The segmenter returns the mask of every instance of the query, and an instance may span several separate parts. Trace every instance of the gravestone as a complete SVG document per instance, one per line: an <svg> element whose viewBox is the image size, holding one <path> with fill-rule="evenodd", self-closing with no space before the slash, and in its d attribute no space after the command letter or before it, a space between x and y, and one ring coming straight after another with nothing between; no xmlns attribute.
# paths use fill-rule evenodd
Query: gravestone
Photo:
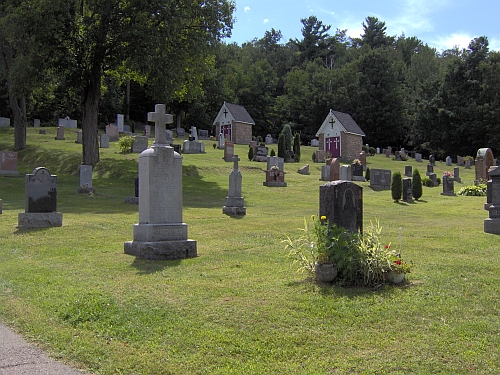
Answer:
<svg viewBox="0 0 500 375"><path fill-rule="evenodd" d="M370 169L370 189L377 191L386 190L390 190L391 182L391 170L377 169Z"/></svg>
<svg viewBox="0 0 500 375"><path fill-rule="evenodd" d="M422 154L420 153L415 153L415 161L418 162L422 162Z"/></svg>
<svg viewBox="0 0 500 375"><path fill-rule="evenodd" d="M58 126L57 130L57 134L56 135L55 140L65 140L64 133L64 126Z"/></svg>
<svg viewBox="0 0 500 375"><path fill-rule="evenodd" d="M109 148L109 136L106 134L100 134L100 148Z"/></svg>
<svg viewBox="0 0 500 375"><path fill-rule="evenodd" d="M10 118L0 117L0 127L10 127Z"/></svg>
<svg viewBox="0 0 500 375"><path fill-rule="evenodd" d="M358 163L353 163L351 166L352 176L352 180L355 181L365 181L365 179L363 173L363 165Z"/></svg>
<svg viewBox="0 0 500 375"><path fill-rule="evenodd" d="M74 120L70 119L67 115L67 117L58 119L58 126L62 126L66 128L71 128L76 129L77 127L77 120Z"/></svg>
<svg viewBox="0 0 500 375"><path fill-rule="evenodd" d="M309 164L306 164L306 165L298 169L298 173L304 175L309 175L310 173L309 168Z"/></svg>
<svg viewBox="0 0 500 375"><path fill-rule="evenodd" d="M198 137L197 128L193 126L191 126L190 133L190 140L193 141L198 141Z"/></svg>
<svg viewBox="0 0 500 375"><path fill-rule="evenodd" d="M381 153L380 147L377 147L376 149L376 153L379 154Z"/></svg>
<svg viewBox="0 0 500 375"><path fill-rule="evenodd" d="M218 148L219 150L224 149L224 142L225 142L223 133L219 133L218 138Z"/></svg>
<svg viewBox="0 0 500 375"><path fill-rule="evenodd" d="M488 172L489 168L495 165L495 163L492 151L488 148L482 148L477 151L475 162L475 181L485 181L489 180Z"/></svg>
<svg viewBox="0 0 500 375"><path fill-rule="evenodd" d="M456 195L454 191L454 178L450 176L443 176L442 182L443 188L441 195L454 196Z"/></svg>
<svg viewBox="0 0 500 375"><path fill-rule="evenodd" d="M363 215L362 194L362 188L354 183L349 181L333 181L320 186L319 209L320 216L326 216L330 226L336 224L337 226L345 228L348 232L355 233L362 232Z"/></svg>
<svg viewBox="0 0 500 375"><path fill-rule="evenodd" d="M176 133L177 137L184 138L185 136L185 130L182 128L176 128Z"/></svg>
<svg viewBox="0 0 500 375"><path fill-rule="evenodd" d="M148 137L142 136L133 136L132 151L134 153L141 153L148 148ZM166 133L165 135L165 141L166 139Z"/></svg>
<svg viewBox="0 0 500 375"><path fill-rule="evenodd" d="M434 173L433 165L429 163L427 166L427 168L426 175L428 176L432 173Z"/></svg>
<svg viewBox="0 0 500 375"><path fill-rule="evenodd" d="M123 133L130 134L131 132L131 126L129 125L124 124L123 127Z"/></svg>
<svg viewBox="0 0 500 375"><path fill-rule="evenodd" d="M331 165L323 165L321 169L321 176L320 180L323 181L331 181Z"/></svg>
<svg viewBox="0 0 500 375"><path fill-rule="evenodd" d="M224 161L227 162L231 162L234 156L234 143L230 141L225 141L224 146Z"/></svg>
<svg viewBox="0 0 500 375"><path fill-rule="evenodd" d="M238 155L234 155L233 160L234 164L233 169L229 176L229 183L228 196L226 197L225 206L223 206L223 214L231 216L242 216L246 215L246 208L244 204L244 199L242 196L242 176L238 168L238 162L239 160Z"/></svg>
<svg viewBox="0 0 500 375"><path fill-rule="evenodd" d="M460 168L458 167L454 167L454 173L453 171L454 180L459 183L461 183L460 172Z"/></svg>
<svg viewBox="0 0 500 375"><path fill-rule="evenodd" d="M40 127L40 119L34 119L33 122L33 127Z"/></svg>
<svg viewBox="0 0 500 375"><path fill-rule="evenodd" d="M428 175L429 179L433 182L433 186L435 187L438 186L437 177L436 173L431 173L429 174Z"/></svg>
<svg viewBox="0 0 500 375"><path fill-rule="evenodd" d="M165 104L157 104L154 112L148 112L148 121L155 122L155 140L151 147L142 152L139 157L139 223L134 225L134 240L124 243L124 253L152 260L168 260L189 258L197 256L196 241L188 239L188 226L182 219L182 156L174 151L167 143L165 130L167 122L170 125L173 121L172 115L165 113Z"/></svg>
<svg viewBox="0 0 500 375"><path fill-rule="evenodd" d="M170 146L174 148L174 152L176 152L180 154L182 153L182 148L180 144L172 144L174 145L170 144L172 145Z"/></svg>
<svg viewBox="0 0 500 375"><path fill-rule="evenodd" d="M116 125L118 128L119 132L124 132L124 115L122 114L117 114L116 117Z"/></svg>
<svg viewBox="0 0 500 375"><path fill-rule="evenodd" d="M315 138L311 140L311 146L314 147L319 147L319 140Z"/></svg>
<svg viewBox="0 0 500 375"><path fill-rule="evenodd" d="M472 162L470 161L472 160L469 159L465 160L465 169L470 169L471 167Z"/></svg>
<svg viewBox="0 0 500 375"><path fill-rule="evenodd" d="M199 139L207 140L210 139L208 130L200 129L198 133Z"/></svg>
<svg viewBox="0 0 500 375"><path fill-rule="evenodd" d="M173 134L172 130L167 130L169 129L165 130L166 134L166 139L167 143L171 144L172 142L173 144Z"/></svg>
<svg viewBox="0 0 500 375"><path fill-rule="evenodd" d="M488 173L491 179L491 183L488 187L488 194L491 198L490 199L491 202L488 208L489 213L489 217L484 220L484 232L492 234L500 234L500 167L495 166L489 168Z"/></svg>
<svg viewBox="0 0 500 375"><path fill-rule="evenodd" d="M321 163L323 163L325 161L326 153L324 150L316 150L316 162Z"/></svg>
<svg viewBox="0 0 500 375"><path fill-rule="evenodd" d="M343 165L341 167L340 165L339 175L339 179L342 180L351 181L352 179L352 171L351 166Z"/></svg>
<svg viewBox="0 0 500 375"><path fill-rule="evenodd" d="M117 126L110 124L108 125L106 125L105 132L106 135L108 135L110 143L111 142L115 142L119 140L119 131Z"/></svg>
<svg viewBox="0 0 500 375"><path fill-rule="evenodd" d="M366 156L366 152L364 151L362 151L359 156L359 161L360 159L361 164L363 167L363 171L366 171L367 163Z"/></svg>
<svg viewBox="0 0 500 375"><path fill-rule="evenodd" d="M401 152L402 151L396 151L395 154L395 160L398 161L402 161Z"/></svg>
<svg viewBox="0 0 500 375"><path fill-rule="evenodd" d="M402 190L402 201L409 203L413 202L412 193L412 179L410 178L403 178L402 181L403 185Z"/></svg>
<svg viewBox="0 0 500 375"><path fill-rule="evenodd" d="M464 166L464 158L462 156L458 155L457 156L457 166Z"/></svg>
<svg viewBox="0 0 500 375"><path fill-rule="evenodd" d="M446 166L452 166L452 158L449 156L447 156L446 159Z"/></svg>
<svg viewBox="0 0 500 375"><path fill-rule="evenodd" d="M82 144L82 132L80 129L77 133L77 138L75 142L75 143L80 144Z"/></svg>
<svg viewBox="0 0 500 375"><path fill-rule="evenodd" d="M390 150L389 149L385 149L385 153L384 151L386 158L390 158L391 154Z"/></svg>
<svg viewBox="0 0 500 375"><path fill-rule="evenodd" d="M405 165L405 171L404 175L408 177L412 177L412 172L413 174L412 167L411 165L407 165L406 167Z"/></svg>
<svg viewBox="0 0 500 375"><path fill-rule="evenodd" d="M183 153L186 154L200 154L205 153L204 143L200 141L194 140L190 141L188 140L184 140L183 145Z"/></svg>
<svg viewBox="0 0 500 375"><path fill-rule="evenodd" d="M17 166L18 154L17 152L9 151L0 151L0 175L18 175L19 173L17 170Z"/></svg>
<svg viewBox="0 0 500 375"><path fill-rule="evenodd" d="M32 174L25 175L25 213L18 213L18 226L21 228L40 228L62 226L62 214L57 212L57 190L56 188L57 176L53 175L44 167L38 167L33 170Z"/></svg>
<svg viewBox="0 0 500 375"><path fill-rule="evenodd" d="M78 189L77 188L77 193L82 194L90 194L95 192L95 189L92 188L92 166L90 165L80 165L79 170L80 181L80 185Z"/></svg>
<svg viewBox="0 0 500 375"><path fill-rule="evenodd" d="M340 180L340 162L338 158L327 159L327 165L328 163L330 167L329 172L329 179L326 181L335 181Z"/></svg>
<svg viewBox="0 0 500 375"><path fill-rule="evenodd" d="M268 148L264 146L257 146L254 155L254 161L261 162L266 162L268 157Z"/></svg>
<svg viewBox="0 0 500 375"><path fill-rule="evenodd" d="M144 128L144 136L148 137L149 139L151 136L151 126L149 125L145 125Z"/></svg>
<svg viewBox="0 0 500 375"><path fill-rule="evenodd" d="M429 163L431 166L435 166L435 158L434 154L431 154L429 157Z"/></svg>
<svg viewBox="0 0 500 375"><path fill-rule="evenodd" d="M273 144L273 139L271 135L269 134L267 134L265 138L265 144Z"/></svg>
<svg viewBox="0 0 500 375"><path fill-rule="evenodd" d="M44 129L40 129L39 132L39 134L46 134L46 130Z"/></svg>
<svg viewBox="0 0 500 375"><path fill-rule="evenodd" d="M285 181L284 163L284 159L276 156L268 156L267 161L266 180L262 185L269 187L285 187L288 185Z"/></svg>

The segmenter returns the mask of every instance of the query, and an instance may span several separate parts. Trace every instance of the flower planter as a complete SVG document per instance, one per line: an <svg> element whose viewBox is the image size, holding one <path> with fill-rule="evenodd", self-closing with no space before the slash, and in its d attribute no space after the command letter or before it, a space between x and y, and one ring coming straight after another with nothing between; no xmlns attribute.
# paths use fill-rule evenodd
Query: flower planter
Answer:
<svg viewBox="0 0 500 375"><path fill-rule="evenodd" d="M337 267L333 264L321 264L317 262L315 264L315 272L316 280L322 282L328 283L333 281L336 277L338 272Z"/></svg>
<svg viewBox="0 0 500 375"><path fill-rule="evenodd" d="M404 280L405 274L406 273L398 273L394 271L388 271L386 275L386 279L391 282L395 284L399 284L400 283Z"/></svg>

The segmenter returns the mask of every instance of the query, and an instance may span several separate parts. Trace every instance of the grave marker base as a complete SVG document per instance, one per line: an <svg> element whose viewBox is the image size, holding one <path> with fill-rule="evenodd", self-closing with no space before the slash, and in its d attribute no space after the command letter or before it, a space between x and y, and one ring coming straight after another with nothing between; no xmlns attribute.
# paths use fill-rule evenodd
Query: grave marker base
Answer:
<svg viewBox="0 0 500 375"><path fill-rule="evenodd" d="M58 227L62 227L62 213L55 212L51 213L18 213L18 228L39 228Z"/></svg>
<svg viewBox="0 0 500 375"><path fill-rule="evenodd" d="M197 257L196 240L189 240L150 242L128 241L124 243L124 252L127 254L143 258L149 260L175 260Z"/></svg>

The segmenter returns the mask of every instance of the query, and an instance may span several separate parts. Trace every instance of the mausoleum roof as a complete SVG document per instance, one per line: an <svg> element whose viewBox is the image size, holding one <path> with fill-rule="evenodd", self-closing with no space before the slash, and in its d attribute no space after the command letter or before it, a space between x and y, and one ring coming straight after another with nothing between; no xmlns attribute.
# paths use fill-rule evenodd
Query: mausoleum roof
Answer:
<svg viewBox="0 0 500 375"><path fill-rule="evenodd" d="M254 125L256 123L255 122L252 118L247 111L244 106L225 102L223 106L225 105L228 110L234 118L235 121L240 122L246 123Z"/></svg>
<svg viewBox="0 0 500 375"><path fill-rule="evenodd" d="M329 119L334 117L338 120L340 124L345 130L345 132L354 134L356 135L365 136L365 134L359 126L349 114L337 111L330 110L328 115L320 128L316 134L317 137L319 134L323 133L324 128L329 124Z"/></svg>

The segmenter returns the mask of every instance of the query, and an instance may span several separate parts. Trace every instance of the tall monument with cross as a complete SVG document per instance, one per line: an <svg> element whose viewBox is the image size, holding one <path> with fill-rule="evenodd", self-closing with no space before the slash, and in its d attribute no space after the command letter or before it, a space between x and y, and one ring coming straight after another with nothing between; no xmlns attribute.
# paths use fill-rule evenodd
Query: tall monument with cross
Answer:
<svg viewBox="0 0 500 375"><path fill-rule="evenodd" d="M152 260L165 260L182 259L197 256L196 241L188 239L188 228L182 217L182 157L167 143L166 134L166 124L172 124L172 115L165 113L165 104L156 104L154 112L148 112L148 121L155 122L155 140L151 147L142 152L139 157L139 223L134 225L134 240L125 242L124 247L125 253Z"/></svg>

